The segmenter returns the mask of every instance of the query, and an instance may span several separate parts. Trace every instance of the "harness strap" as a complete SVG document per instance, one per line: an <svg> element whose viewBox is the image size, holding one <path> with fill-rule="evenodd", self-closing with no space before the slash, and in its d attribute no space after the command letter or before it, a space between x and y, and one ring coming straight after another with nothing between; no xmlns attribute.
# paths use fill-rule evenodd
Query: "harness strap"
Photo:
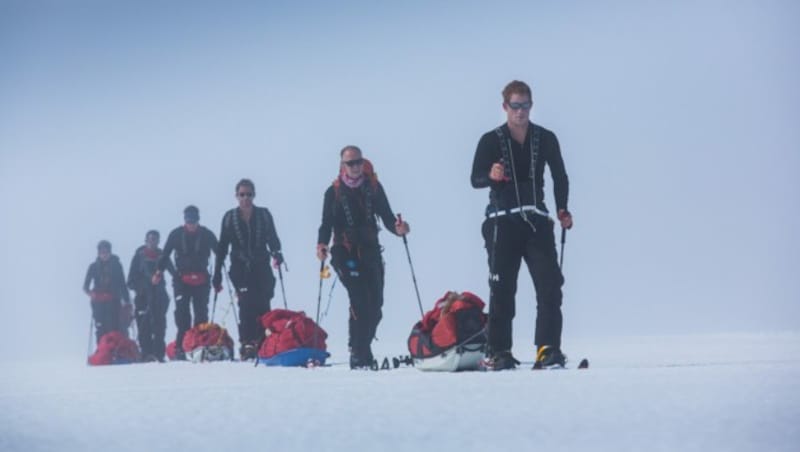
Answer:
<svg viewBox="0 0 800 452"><path fill-rule="evenodd" d="M266 210L253 206L254 210L255 234L253 240L246 242L243 230L246 225L248 228L248 238L250 238L250 225L244 224L236 208L228 212L228 225L233 227L234 232L242 250L242 258L249 261L253 260L253 250L263 242L264 233L267 223L267 214Z"/></svg>
<svg viewBox="0 0 800 452"><path fill-rule="evenodd" d="M501 127L496 127L495 132L499 140L504 166L504 175L513 181L517 200L517 207L522 207L521 197L519 191L519 186L514 165L514 161L509 140L505 135ZM529 176L532 182L531 184L534 206L537 205L535 171L538 157L540 142L541 128L530 122L531 129L531 139L529 140L531 156L531 162ZM520 213L525 221L536 231L535 227L529 220L525 210L520 210Z"/></svg>

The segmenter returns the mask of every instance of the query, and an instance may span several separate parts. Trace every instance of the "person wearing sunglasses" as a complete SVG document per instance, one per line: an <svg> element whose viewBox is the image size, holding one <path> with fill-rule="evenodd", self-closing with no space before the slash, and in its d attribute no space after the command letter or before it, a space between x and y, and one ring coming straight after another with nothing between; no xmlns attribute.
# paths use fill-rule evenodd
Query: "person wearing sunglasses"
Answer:
<svg viewBox="0 0 800 452"><path fill-rule="evenodd" d="M186 355L182 345L184 337L189 328L209 321L208 309L210 290L209 260L212 252L216 252L217 238L211 230L199 224L199 209L192 204L184 208L184 224L173 229L168 237L156 271L153 275L152 284L156 285L160 283L165 269L171 272L175 303L174 319L177 330L175 345L175 360L186 360ZM171 259L174 253L174 267Z"/></svg>
<svg viewBox="0 0 800 452"><path fill-rule="evenodd" d="M130 311L130 298L122 265L117 255L112 254L112 247L110 242L102 239L97 246L97 259L89 265L84 281L83 290L90 298L91 307L95 330L96 342L105 334L112 331L119 331L127 337L127 330L123 332L120 323L120 310ZM124 308L120 303L124 302Z"/></svg>
<svg viewBox="0 0 800 452"><path fill-rule="evenodd" d="M265 337L264 329L260 322L260 317L271 309L270 303L274 295L276 280L269 262L271 258L275 267L284 263L281 246L272 215L267 208L254 205L253 201L256 194L254 183L248 179L242 179L236 184L235 191L238 207L230 210L223 217L213 279L213 285L216 293L222 290L222 267L230 248L230 257L231 265L229 271L230 281L238 294L239 320L240 356L242 360L256 359L258 349Z"/></svg>
<svg viewBox="0 0 800 452"><path fill-rule="evenodd" d="M486 209L482 230L490 268L490 302L488 332L489 349L484 364L485 369L500 370L513 368L520 363L512 355L512 323L515 313L515 301L518 273L523 259L526 263L536 291L537 312L534 335L537 354L534 368L564 367L566 359L561 350L562 317L561 313L563 276L558 262L554 233L554 220L550 217L544 201L544 170L547 165L552 176L557 218L564 230L572 227L572 217L567 208L569 183L556 134L532 122L529 118L533 103L530 87L522 81L512 81L502 90L503 106L507 119L506 123L484 134L480 139L474 157L471 175L471 185L477 189L490 188L490 202Z"/></svg>
<svg viewBox="0 0 800 452"><path fill-rule="evenodd" d="M382 249L378 239L378 227L376 216L380 218L387 230L401 237L410 231L409 225L393 213L383 187L374 172L370 161L363 158L361 150L356 146L348 145L340 151L340 174L324 194L322 222L319 228L316 255L322 262L328 257L330 240L333 235L333 244L330 248L331 263L347 290L350 302L349 331L350 369L367 368L373 365L374 357L371 350L371 344L382 316L384 277L384 265L381 255Z"/></svg>

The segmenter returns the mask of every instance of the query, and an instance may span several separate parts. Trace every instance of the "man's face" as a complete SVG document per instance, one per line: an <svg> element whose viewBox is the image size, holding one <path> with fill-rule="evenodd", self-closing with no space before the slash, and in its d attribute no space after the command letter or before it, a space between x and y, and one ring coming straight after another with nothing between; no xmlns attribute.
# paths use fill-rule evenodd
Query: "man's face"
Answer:
<svg viewBox="0 0 800 452"><path fill-rule="evenodd" d="M250 208L253 204L253 200L255 196L254 190L250 187L246 185L241 185L237 190L236 196L240 207L245 208Z"/></svg>
<svg viewBox="0 0 800 452"><path fill-rule="evenodd" d="M349 149L342 154L341 165L344 169L347 175L351 178L357 178L363 174L363 159L359 152L351 149Z"/></svg>
<svg viewBox="0 0 800 452"><path fill-rule="evenodd" d="M189 232L193 232L197 231L199 223L197 222L191 222L187 221L186 223L185 221L185 227Z"/></svg>
<svg viewBox="0 0 800 452"><path fill-rule="evenodd" d="M160 240L159 236L154 234L149 234L146 238L145 244L147 248L153 249L157 248L158 245Z"/></svg>
<svg viewBox="0 0 800 452"><path fill-rule="evenodd" d="M529 96L524 94L513 93L510 97L508 102L504 103L503 107L507 114L507 120L509 125L518 126L523 126L527 124L529 120L530 113L532 106L532 102Z"/></svg>
<svg viewBox="0 0 800 452"><path fill-rule="evenodd" d="M98 251L98 257L99 257L101 261L108 261L110 257L111 254L110 249L106 248L100 248Z"/></svg>

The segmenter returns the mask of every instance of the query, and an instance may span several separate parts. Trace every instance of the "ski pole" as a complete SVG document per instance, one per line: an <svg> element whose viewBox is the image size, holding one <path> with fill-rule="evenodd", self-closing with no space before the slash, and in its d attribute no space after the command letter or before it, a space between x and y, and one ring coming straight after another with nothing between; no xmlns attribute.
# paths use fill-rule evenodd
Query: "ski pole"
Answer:
<svg viewBox="0 0 800 452"><path fill-rule="evenodd" d="M566 229L562 228L561 239L561 247L559 265L559 269L563 269L563 264L564 250L566 234Z"/></svg>
<svg viewBox="0 0 800 452"><path fill-rule="evenodd" d="M325 266L325 259L321 260L319 275L319 287L317 304L316 317L316 322L319 326L322 290L324 278Z"/></svg>
<svg viewBox="0 0 800 452"><path fill-rule="evenodd" d="M329 293L326 309L323 313L322 316L324 318L328 316L329 309L331 304L332 298L333 293L338 279L338 275L336 275L331 286Z"/></svg>
<svg viewBox="0 0 800 452"><path fill-rule="evenodd" d="M422 305L417 282L415 275L413 264L411 259L407 239L405 233L402 237L406 252L412 276L412 278L419 307L422 317L424 317L424 311ZM400 213L398 213L397 216L399 222L402 222L402 218Z"/></svg>
<svg viewBox="0 0 800 452"><path fill-rule="evenodd" d="M490 195L491 203L493 208L494 216L492 238L489 260L489 277L490 303L494 301L496 282L499 282L499 277L496 273L496 253L499 223L499 210L496 195L493 191ZM489 336L489 330L491 322L488 321L484 329L487 339ZM492 352L487 346L486 352L488 358Z"/></svg>
<svg viewBox="0 0 800 452"><path fill-rule="evenodd" d="M234 299L232 289L232 284L225 264L223 262L223 269L228 287L228 289L230 300L230 305L233 310L234 316L237 326L241 325L240 324L236 308L234 303Z"/></svg>
<svg viewBox="0 0 800 452"><path fill-rule="evenodd" d="M316 324L314 330L313 339L313 343L312 347L315 349L319 348L318 339L318 334L320 318L320 311L322 291L323 281L326 276L325 260L324 257L321 261L320 267L319 280L320 280L319 285L318 297L316 315Z"/></svg>
<svg viewBox="0 0 800 452"><path fill-rule="evenodd" d="M210 319L210 323L213 324L214 320L216 307L218 295L218 292L215 291L213 299L212 308Z"/></svg>
<svg viewBox="0 0 800 452"><path fill-rule="evenodd" d="M87 365L89 364L88 357L90 357L92 353L92 338L94 330L95 324L94 316L92 314L91 318L89 332L89 337L87 351Z"/></svg>
<svg viewBox="0 0 800 452"><path fill-rule="evenodd" d="M288 310L287 302L284 285L282 270L280 263L277 268L278 268L279 278L281 289L283 300L284 308ZM288 265L287 267L287 272L288 270Z"/></svg>

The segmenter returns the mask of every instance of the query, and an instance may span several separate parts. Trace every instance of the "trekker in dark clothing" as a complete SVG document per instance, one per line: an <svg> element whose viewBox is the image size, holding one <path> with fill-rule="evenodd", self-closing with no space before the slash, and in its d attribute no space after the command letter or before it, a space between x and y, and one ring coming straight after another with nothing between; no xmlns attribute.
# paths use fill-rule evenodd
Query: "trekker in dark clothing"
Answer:
<svg viewBox="0 0 800 452"><path fill-rule="evenodd" d="M156 284L152 283L152 278L157 269L157 265L163 253L159 247L160 235L157 230L151 230L146 233L145 245L139 247L135 252L130 265L127 282L128 288L135 291L134 303L135 307L135 314L138 330L138 340L141 351L142 361L164 361L165 349L166 315L169 304L169 299L163 279ZM174 279L175 276L174 267L169 261L167 268Z"/></svg>
<svg viewBox="0 0 800 452"><path fill-rule="evenodd" d="M348 292L350 303L349 330L350 369L369 367L374 361L371 344L382 316L384 277L384 265L381 254L382 249L378 239L378 225L375 217L379 216L387 230L399 236L408 234L410 226L394 216L383 187L377 179L370 162L362 157L362 152L358 147L350 145L343 148L340 154L340 175L325 192L322 215L322 223L318 230L317 257L324 261L328 255L328 245L333 234L333 244L330 249L331 263Z"/></svg>
<svg viewBox="0 0 800 452"><path fill-rule="evenodd" d="M269 262L271 257L276 268L284 262L281 252L281 244L277 234L272 215L267 208L255 206L253 202L255 195L254 183L248 179L242 179L236 184L235 193L239 206L228 211L223 217L217 253L213 284L218 293L222 288L222 268L229 249L231 264L229 274L230 280L236 291L239 305L239 321L240 357L244 360L256 358L258 349L265 337L264 329L260 322L260 317L271 310L270 302L273 297L276 280Z"/></svg>
<svg viewBox="0 0 800 452"><path fill-rule="evenodd" d="M490 271L490 306L488 332L489 350L485 363L487 368L497 370L513 368L519 363L512 355L512 323L515 313L515 297L521 260L525 260L536 290L537 310L535 329L535 341L537 352L535 368L564 366L565 358L561 351L562 315L561 309L563 277L558 264L554 233L554 221L550 218L544 202L544 168L548 165L553 181L557 216L562 229L572 228L572 217L567 208L569 185L557 138L554 133L529 121L530 112L533 104L531 90L525 82L513 81L503 89L503 108L507 114L507 123L483 135L478 144L473 163L471 181L473 188L490 188L490 203L486 210L486 218L482 225L482 233L487 251Z"/></svg>
<svg viewBox="0 0 800 452"><path fill-rule="evenodd" d="M175 305L174 315L177 332L175 346L177 360L187 359L182 344L185 333L193 326L208 322L208 306L210 290L209 259L212 252L217 246L217 238L210 230L199 224L199 209L191 204L184 209L184 225L176 228L170 232L152 282L156 284L161 281L164 269L172 265L170 260L174 251L175 256L175 274L173 278ZM192 321L192 310L194 314L194 321Z"/></svg>
<svg viewBox="0 0 800 452"><path fill-rule="evenodd" d="M126 306L130 306L130 296L126 286L124 272L118 256L111 254L111 245L107 240L102 240L97 245L98 255L97 259L89 265L84 282L83 290L90 297L92 311L95 327L96 341L98 342L103 335L112 331L120 331L120 318L121 300Z"/></svg>

